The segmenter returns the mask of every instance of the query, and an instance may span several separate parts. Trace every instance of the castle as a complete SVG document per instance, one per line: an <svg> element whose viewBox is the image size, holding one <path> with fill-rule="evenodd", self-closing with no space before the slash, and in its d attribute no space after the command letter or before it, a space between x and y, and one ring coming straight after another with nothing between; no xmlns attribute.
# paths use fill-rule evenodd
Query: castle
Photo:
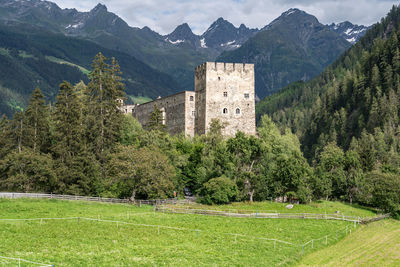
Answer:
<svg viewBox="0 0 400 267"><path fill-rule="evenodd" d="M122 108L125 113L131 113L144 126L148 123L150 115L154 110L155 104L162 112L162 121L165 125L167 130L170 134L176 134L184 132L188 136L207 134L212 119L217 119L225 126L223 130L223 136L234 136L237 131L241 131L247 134L253 135L256 133L255 122L255 101L254 78L254 64L207 62L195 68L195 91L185 91L151 101L144 104L124 106Z"/></svg>

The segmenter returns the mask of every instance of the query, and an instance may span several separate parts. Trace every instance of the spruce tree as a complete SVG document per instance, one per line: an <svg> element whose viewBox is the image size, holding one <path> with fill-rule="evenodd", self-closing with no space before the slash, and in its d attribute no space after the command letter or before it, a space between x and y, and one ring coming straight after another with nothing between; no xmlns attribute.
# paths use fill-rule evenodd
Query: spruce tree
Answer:
<svg viewBox="0 0 400 267"><path fill-rule="evenodd" d="M93 151L98 157L104 159L104 152L111 150L119 138L120 128L123 118L122 113L120 110L120 104L118 100L124 97L124 88L121 82L120 72L118 64L115 59L113 59L111 65L106 63L106 58L100 53L96 55L92 64L93 69L90 75L90 82L87 87L88 110L87 119L87 137Z"/></svg>
<svg viewBox="0 0 400 267"><path fill-rule="evenodd" d="M24 135L25 139L24 141L26 146L32 148L33 152L41 151L44 152L48 151L49 129L49 113L41 90L37 87L33 92L31 96L29 104L25 112L25 118L24 116L25 124Z"/></svg>
<svg viewBox="0 0 400 267"><path fill-rule="evenodd" d="M60 86L60 88L55 107L54 117L55 123L54 136L55 142L53 148L54 155L63 162L69 158L76 156L81 152L83 139L83 132L81 112L80 113L81 104L71 84L67 82L63 82Z"/></svg>

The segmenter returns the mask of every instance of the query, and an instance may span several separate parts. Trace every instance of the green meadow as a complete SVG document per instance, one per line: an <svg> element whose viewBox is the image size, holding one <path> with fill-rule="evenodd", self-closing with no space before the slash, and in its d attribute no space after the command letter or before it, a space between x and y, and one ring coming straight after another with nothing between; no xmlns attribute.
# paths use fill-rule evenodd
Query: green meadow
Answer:
<svg viewBox="0 0 400 267"><path fill-rule="evenodd" d="M154 212L152 206L134 206L130 205L72 201L20 199L16 200L0 199L0 256L18 258L60 266L220 266L279 266L296 264L301 258L338 242L347 236L345 230L358 231L351 222L319 220L236 218L213 216L177 214L166 214ZM356 208L339 203L329 202L322 202L317 205L295 205L296 211L323 213L342 209L347 215L374 216L372 211ZM261 203L246 203L223 206L218 208L280 210L283 204L265 202ZM0 266L19 266L16 261L2 259ZM304 247L301 256L301 245L314 238L313 249L310 243ZM3 220L6 219L28 219L38 220ZM25 263L21 266L36 266Z"/></svg>

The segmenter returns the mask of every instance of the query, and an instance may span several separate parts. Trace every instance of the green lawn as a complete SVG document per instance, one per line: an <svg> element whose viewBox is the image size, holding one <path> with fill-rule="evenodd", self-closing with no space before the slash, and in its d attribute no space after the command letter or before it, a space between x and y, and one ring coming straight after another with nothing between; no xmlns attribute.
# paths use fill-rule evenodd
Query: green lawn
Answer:
<svg viewBox="0 0 400 267"><path fill-rule="evenodd" d="M305 256L300 262L299 266L400 266L400 221L392 220L385 220L369 224L370 225L362 226L359 229L336 244Z"/></svg>
<svg viewBox="0 0 400 267"><path fill-rule="evenodd" d="M309 254L328 245L336 243L336 232L339 240L345 236L345 228L354 229L354 224L341 221L278 219L235 218L212 216L154 213L151 206L138 207L129 205L71 201L21 199L16 200L0 199L0 219L15 218L36 218L87 217L104 220L117 220L121 223L90 221L82 219L60 220L52 220L12 221L0 220L0 256L13 257L62 266L152 266L156 265L179 266L272 266L294 264L300 259L301 245L312 239L322 239L315 241L313 250L309 244L304 249L304 255ZM262 238L276 239L295 244L289 245L277 242L275 249L273 241L261 239ZM244 208L256 205L267 208L271 204L261 203L257 204L242 204ZM1 262L5 266L16 266L16 261ZM324 203L323 208L314 207L315 210L326 209L329 203ZM360 215L367 212L360 209ZM307 206L303 206L303 210L308 210ZM158 225L162 226L158 233ZM324 244L328 236L328 244ZM332 206L342 205L336 203ZM124 224L120 222L126 222L131 224Z"/></svg>

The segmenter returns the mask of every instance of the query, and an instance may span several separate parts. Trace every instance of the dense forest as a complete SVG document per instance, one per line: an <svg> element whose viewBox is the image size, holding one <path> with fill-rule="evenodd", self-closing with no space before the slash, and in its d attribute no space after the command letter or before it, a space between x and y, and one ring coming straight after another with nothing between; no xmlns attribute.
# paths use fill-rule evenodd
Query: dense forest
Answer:
<svg viewBox="0 0 400 267"><path fill-rule="evenodd" d="M334 64L330 66L318 77L307 83L299 82L292 84L277 94L262 101L257 105L257 112L259 117L266 112L283 132L287 127L294 132L300 139L302 150L309 163L314 167L316 176L329 184L328 191L331 183L337 183L336 179L353 180L348 183L373 183L377 188L383 184L390 185L398 191L400 168L399 110L400 92L400 7L394 6L386 18L372 27L360 41L340 57ZM351 175L346 175L341 171L357 167L361 171L350 171ZM356 186L348 191L348 198L353 198L352 194L360 189ZM326 165L322 162L330 156L330 163ZM346 158L352 162L352 168L346 164ZM319 192L320 196L329 196L328 192ZM398 193L392 193L396 195L397 202L400 197ZM392 194L391 190L381 194ZM327 177L320 173L326 171Z"/></svg>
<svg viewBox="0 0 400 267"><path fill-rule="evenodd" d="M175 192L182 196L186 187L199 196L200 201L210 204L237 201L259 201L278 198L289 201L309 202L323 198L354 201L392 211L399 209L400 185L396 170L389 165L377 169L368 167L362 139L349 150L345 152L332 141L319 154L317 163L310 165L300 149L299 138L288 129L282 132L266 114L261 118L256 137L238 132L235 137L225 138L221 135L222 125L217 119L211 122L209 134L189 138L182 135L170 136L161 124L160 111L155 107L148 125L142 126L131 116L121 114L118 100L124 97L124 88L118 63L112 58L110 63L100 52L94 59L88 85L81 82L73 86L67 82L61 83L55 105L46 104L39 87L32 93L28 107L24 112L17 112L10 121L4 116L0 122L0 190L31 192L47 192L127 198L148 199L173 197ZM376 144L368 141L369 146Z"/></svg>

